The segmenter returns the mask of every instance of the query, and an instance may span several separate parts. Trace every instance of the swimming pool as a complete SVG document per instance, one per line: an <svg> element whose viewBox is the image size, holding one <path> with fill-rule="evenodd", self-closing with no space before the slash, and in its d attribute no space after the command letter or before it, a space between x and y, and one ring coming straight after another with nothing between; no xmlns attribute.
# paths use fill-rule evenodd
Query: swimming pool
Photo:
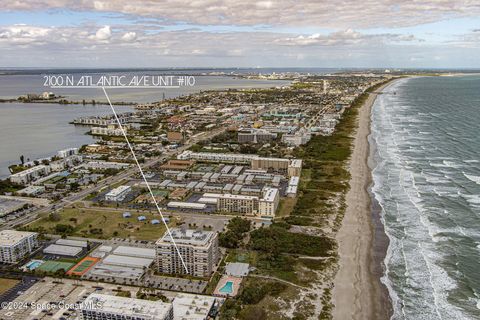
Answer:
<svg viewBox="0 0 480 320"><path fill-rule="evenodd" d="M227 281L223 287L219 289L219 292L228 294L232 294L233 292L233 282L231 281Z"/></svg>
<svg viewBox="0 0 480 320"><path fill-rule="evenodd" d="M26 268L31 271L35 269L40 266L43 262L44 261L34 260L30 262L26 265Z"/></svg>

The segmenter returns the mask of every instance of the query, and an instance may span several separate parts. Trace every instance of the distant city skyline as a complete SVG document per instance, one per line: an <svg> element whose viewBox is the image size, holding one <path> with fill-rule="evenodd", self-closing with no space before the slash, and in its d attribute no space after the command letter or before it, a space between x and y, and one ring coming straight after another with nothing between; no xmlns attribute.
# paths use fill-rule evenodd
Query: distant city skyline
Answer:
<svg viewBox="0 0 480 320"><path fill-rule="evenodd" d="M471 1L435 0L407 1L390 0L378 2L369 0L361 2L350 0L341 3L310 1L233 1L198 0L194 1L136 1L133 5L126 0L112 1L85 1L47 0L14 2L0 0L0 67L258 67L389 68L480 68L478 54L480 47L480 6Z"/></svg>

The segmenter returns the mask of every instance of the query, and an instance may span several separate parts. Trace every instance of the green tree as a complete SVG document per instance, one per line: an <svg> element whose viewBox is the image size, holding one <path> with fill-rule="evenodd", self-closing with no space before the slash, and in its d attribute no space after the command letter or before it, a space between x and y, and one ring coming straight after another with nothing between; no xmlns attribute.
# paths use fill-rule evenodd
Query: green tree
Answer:
<svg viewBox="0 0 480 320"><path fill-rule="evenodd" d="M52 221L57 222L61 220L61 216L58 212L54 211L49 214L49 220Z"/></svg>
<svg viewBox="0 0 480 320"><path fill-rule="evenodd" d="M55 226L55 230L57 233L66 235L67 234L71 234L74 230L74 228L70 225L62 224L58 224Z"/></svg>

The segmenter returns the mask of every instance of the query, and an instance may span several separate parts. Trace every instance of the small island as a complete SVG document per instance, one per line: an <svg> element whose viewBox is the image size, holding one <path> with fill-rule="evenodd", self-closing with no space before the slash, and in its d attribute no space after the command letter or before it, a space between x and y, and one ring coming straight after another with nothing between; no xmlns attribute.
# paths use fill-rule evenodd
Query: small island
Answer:
<svg viewBox="0 0 480 320"><path fill-rule="evenodd" d="M5 99L0 99L0 103L12 103L16 102L27 103L53 103L62 104L85 105L108 105L108 102L104 101L89 100L75 101L69 100L64 96L57 95L52 92L46 91L40 94L34 93L28 93L17 98ZM134 105L137 103L131 102L121 102L112 102L113 105Z"/></svg>

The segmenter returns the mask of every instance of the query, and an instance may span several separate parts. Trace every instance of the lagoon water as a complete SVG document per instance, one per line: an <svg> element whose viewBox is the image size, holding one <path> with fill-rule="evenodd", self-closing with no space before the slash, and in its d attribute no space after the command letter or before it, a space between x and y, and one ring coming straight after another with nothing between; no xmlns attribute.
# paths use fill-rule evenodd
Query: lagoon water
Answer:
<svg viewBox="0 0 480 320"><path fill-rule="evenodd" d="M56 151L71 147L79 147L84 144L92 143L94 140L92 136L85 134L89 131L89 127L72 125L68 123L79 116L102 115L111 114L110 106L72 105L67 106L58 104L22 103L2 103L0 107L0 178L4 178L9 175L8 165L20 163L20 155L24 155L25 159L33 159L55 155ZM130 106L115 106L117 112L124 112L134 110Z"/></svg>
<svg viewBox="0 0 480 320"><path fill-rule="evenodd" d="M102 105L71 105L28 103L0 103L0 179L9 176L8 166L20 162L19 158L21 154L32 160L41 157L53 156L58 150L70 147L77 147L95 141L92 137L85 134L90 128L68 124L72 119L82 116L111 114L110 106ZM109 95L112 101L143 102L152 102L161 100L164 95L168 98L205 90L228 88L270 87L286 85L289 81L274 81L241 79L229 77L215 76L196 76L196 86L173 89L109 89ZM0 99L11 99L27 93L40 93L44 91L53 91L56 95L61 95L72 101L90 100L105 101L103 93L100 89L53 89L44 88L42 74L28 74L0 75ZM117 112L126 112L134 109L130 106L115 106ZM152 74L162 74L158 72L148 72ZM137 72L137 74L145 74L145 72ZM106 74L116 74L110 72Z"/></svg>
<svg viewBox="0 0 480 320"><path fill-rule="evenodd" d="M373 172L373 193L382 208L381 216L390 242L385 260L386 273L382 280L386 285L393 302L393 319L480 319L480 88L480 76L463 76L459 77L426 77L400 80L386 89L376 100L372 114L372 132L371 139L376 145L374 157L376 166Z"/></svg>
<svg viewBox="0 0 480 320"><path fill-rule="evenodd" d="M126 88L108 89L109 94L117 101L145 103L159 101L164 97L171 98L196 92L215 89L228 88L272 87L286 85L289 81L263 80L237 78L222 76L209 76L195 75L195 85L191 87L184 87L168 89L164 88ZM107 102L101 89L91 88L54 88L44 87L44 75L40 73L34 74L0 75L0 99L9 99L16 98L27 93L41 93L45 91L51 91L57 95L66 96L68 100L75 101L81 101L84 99L88 101L93 100ZM129 72L83 73L72 73L75 79L79 79L83 75L92 75L96 80L102 75L126 75L127 80L136 75L169 75L172 73L166 72L152 72L154 71L135 72L127 71ZM68 75L68 73L58 75Z"/></svg>

